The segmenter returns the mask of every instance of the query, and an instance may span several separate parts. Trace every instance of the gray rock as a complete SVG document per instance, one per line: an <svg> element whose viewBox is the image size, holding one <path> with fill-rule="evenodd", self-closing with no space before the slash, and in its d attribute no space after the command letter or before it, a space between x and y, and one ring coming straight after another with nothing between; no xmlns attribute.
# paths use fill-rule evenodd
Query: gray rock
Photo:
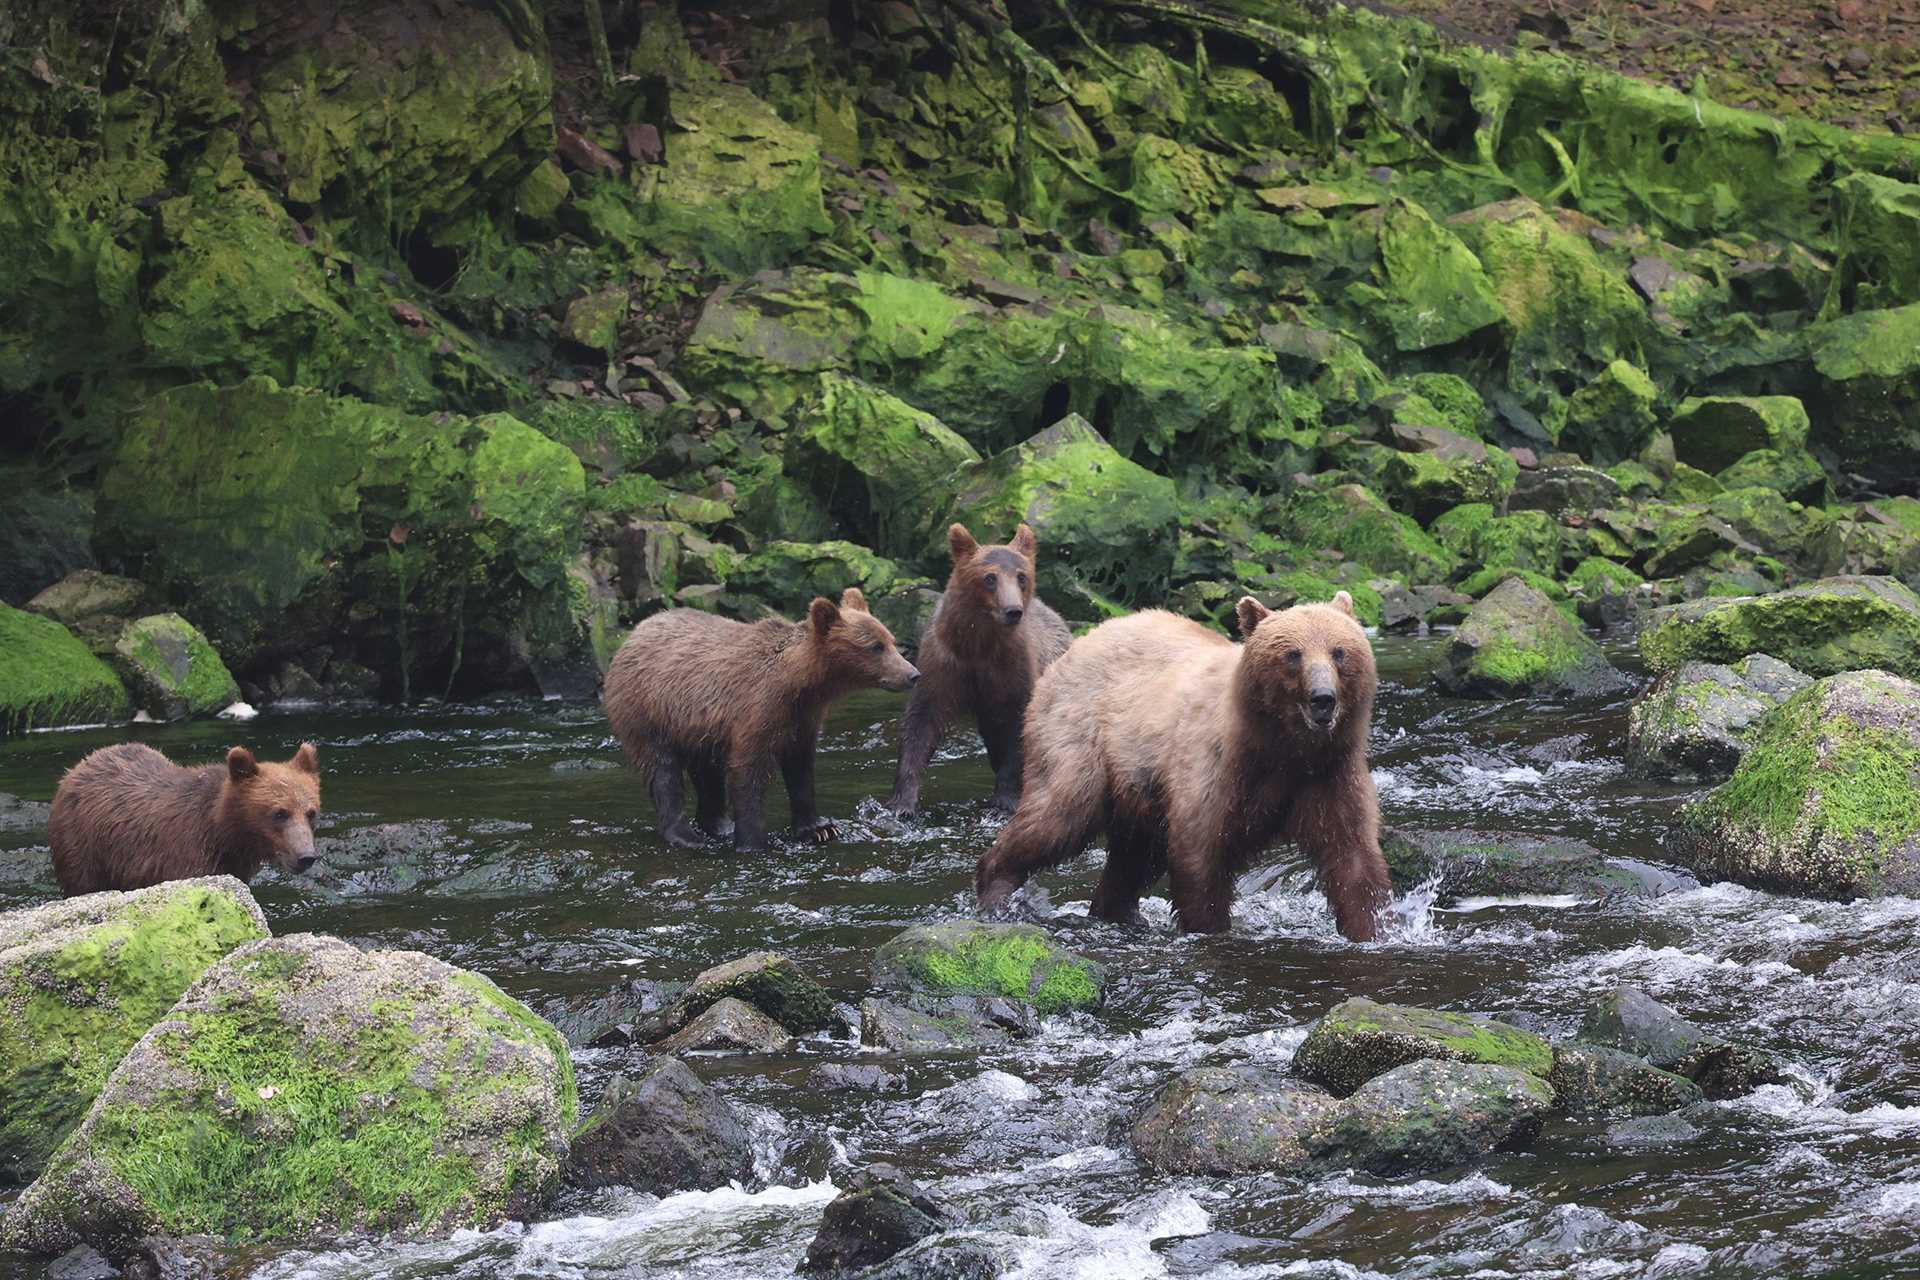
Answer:
<svg viewBox="0 0 1920 1280"><path fill-rule="evenodd" d="M36 594L23 606L26 611L55 619L73 631L97 656L111 655L122 631L133 619L147 612L148 589L140 582L90 569L78 569Z"/></svg>
<svg viewBox="0 0 1920 1280"><path fill-rule="evenodd" d="M864 1046L898 1052L931 1052L956 1049L976 1049L1030 1036L1038 1030L1038 1021L1030 1006L1005 998L957 996L906 996L903 1002L869 998L861 1004L861 1042Z"/></svg>
<svg viewBox="0 0 1920 1280"><path fill-rule="evenodd" d="M168 613L140 618L123 629L114 645L114 665L121 672L136 706L158 719L168 720L215 715L241 698L238 684L206 637L180 614Z"/></svg>
<svg viewBox="0 0 1920 1280"><path fill-rule="evenodd" d="M667 1057L654 1062L638 1078L616 1077L599 1107L574 1137L565 1172L567 1183L584 1189L618 1185L658 1194L690 1189L707 1190L751 1176L753 1165L751 1142L745 1125L730 1103L703 1083L679 1060Z"/></svg>
<svg viewBox="0 0 1920 1280"><path fill-rule="evenodd" d="M416 952L359 950L335 938L297 935L246 944L213 965L126 1055L71 1138L0 1224L0 1247L54 1254L83 1242L114 1256L140 1237L201 1233L302 1242L355 1234L431 1234L525 1218L538 1207L556 1179L578 1108L567 1048L555 1030L485 979Z"/></svg>
<svg viewBox="0 0 1920 1280"><path fill-rule="evenodd" d="M1618 1049L1697 1083L1707 1099L1718 1100L1741 1096L1761 1084L1784 1083L1789 1078L1778 1059L1763 1050L1711 1035L1636 987L1622 986L1595 1003L1587 1013L1579 1038L1593 1044Z"/></svg>
<svg viewBox="0 0 1920 1280"><path fill-rule="evenodd" d="M815 1068L808 1078L808 1083L818 1090L838 1092L900 1093L906 1090L906 1077L876 1065L828 1063Z"/></svg>
<svg viewBox="0 0 1920 1280"><path fill-rule="evenodd" d="M791 1047L793 1038L785 1029L754 1007L732 997L724 997L710 1006L677 1032L655 1043L654 1050L667 1055L694 1052L767 1053L781 1052Z"/></svg>
<svg viewBox="0 0 1920 1280"><path fill-rule="evenodd" d="M563 1003L546 1007L541 1010L575 1048L608 1048L625 1046L635 1041L638 1029L657 1022L656 1015L665 1008L679 991L679 987L641 979L630 979L605 992L571 998Z"/></svg>
<svg viewBox="0 0 1920 1280"><path fill-rule="evenodd" d="M1304 1168L1311 1159L1302 1139L1339 1104L1329 1093L1253 1066L1199 1068L1183 1072L1163 1087L1132 1127L1132 1147L1141 1160L1158 1172L1177 1174L1232 1174L1257 1171L1290 1172Z"/></svg>
<svg viewBox="0 0 1920 1280"><path fill-rule="evenodd" d="M1630 708L1626 758L1629 771L1638 776L1680 782L1695 782L1732 776L1753 728L1768 711L1812 680L1785 664L1763 654L1755 654L1733 667L1691 661L1664 675Z"/></svg>
<svg viewBox="0 0 1920 1280"><path fill-rule="evenodd" d="M1617 692L1629 682L1607 662L1596 644L1544 594L1517 576L1505 580L1481 599L1454 634L1445 661L1434 677L1442 691L1458 697L1499 698L1543 694L1578 697Z"/></svg>
<svg viewBox="0 0 1920 1280"><path fill-rule="evenodd" d="M1306 1138L1307 1149L1322 1163L1347 1164L1384 1176L1434 1171L1475 1162L1496 1151L1524 1149L1537 1134L1554 1106L1554 1091L1546 1081L1529 1072L1505 1066L1424 1059L1398 1067L1368 1082L1330 1113Z"/></svg>
<svg viewBox="0 0 1920 1280"><path fill-rule="evenodd" d="M1692 878L1634 860L1609 857L1585 842L1460 831L1419 832L1390 829L1382 831L1380 844L1395 888L1401 892L1437 880L1439 902L1447 905L1467 897L1507 897L1525 895L1572 895L1598 901L1627 897L1651 897L1698 885Z"/></svg>
<svg viewBox="0 0 1920 1280"><path fill-rule="evenodd" d="M1504 1023L1474 1015L1379 1003L1357 997L1341 1003L1322 1016L1294 1054L1293 1073L1330 1089L1337 1096L1350 1095L1371 1079L1401 1065L1421 1059L1508 1065L1543 1076L1552 1068L1552 1049L1541 1037Z"/></svg>
<svg viewBox="0 0 1920 1280"><path fill-rule="evenodd" d="M5 793L0 793L0 834L31 833L44 834L50 814L50 803L22 799Z"/></svg>
<svg viewBox="0 0 1920 1280"><path fill-rule="evenodd" d="M1703 1099L1701 1087L1687 1077L1652 1066L1645 1060L1614 1048L1576 1043L1556 1046L1553 1068L1548 1077L1555 1090L1559 1111L1579 1117L1607 1115L1650 1115L1671 1112Z"/></svg>
<svg viewBox="0 0 1920 1280"><path fill-rule="evenodd" d="M795 1035L828 1029L832 1024L834 1002L831 994L800 970L790 958L774 952L755 952L701 972L663 1013L657 1035L679 1030L712 1005L729 996L754 1007Z"/></svg>
<svg viewBox="0 0 1920 1280"><path fill-rule="evenodd" d="M1566 512L1583 513L1614 506L1620 496L1619 482L1602 470L1585 466L1553 466L1521 471L1507 500L1506 511L1539 510L1556 515Z"/></svg>
<svg viewBox="0 0 1920 1280"><path fill-rule="evenodd" d="M800 1273L836 1275L864 1269L886 1261L910 1246L946 1231L957 1222L952 1212L896 1167L877 1163L854 1174L847 1186L826 1208L821 1225L797 1269Z"/></svg>

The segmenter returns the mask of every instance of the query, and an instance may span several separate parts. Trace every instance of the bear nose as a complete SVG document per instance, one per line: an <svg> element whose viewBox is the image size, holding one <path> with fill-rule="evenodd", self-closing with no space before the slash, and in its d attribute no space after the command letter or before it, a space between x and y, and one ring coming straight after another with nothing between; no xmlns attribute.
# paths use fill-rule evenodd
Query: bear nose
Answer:
<svg viewBox="0 0 1920 1280"><path fill-rule="evenodd" d="M1024 615L1024 609L1019 606L1009 606L1004 611L1004 620L1009 626L1019 623Z"/></svg>
<svg viewBox="0 0 1920 1280"><path fill-rule="evenodd" d="M296 871L303 873L309 870L313 864L317 861L317 855L302 855L296 862L295 867Z"/></svg>
<svg viewBox="0 0 1920 1280"><path fill-rule="evenodd" d="M1334 693L1327 691L1315 691L1310 698L1310 707L1316 720L1324 721L1331 718L1336 704L1336 697Z"/></svg>
<svg viewBox="0 0 1920 1280"><path fill-rule="evenodd" d="M907 684L910 686L917 684L921 677L920 671L916 668L910 668L906 680Z"/></svg>

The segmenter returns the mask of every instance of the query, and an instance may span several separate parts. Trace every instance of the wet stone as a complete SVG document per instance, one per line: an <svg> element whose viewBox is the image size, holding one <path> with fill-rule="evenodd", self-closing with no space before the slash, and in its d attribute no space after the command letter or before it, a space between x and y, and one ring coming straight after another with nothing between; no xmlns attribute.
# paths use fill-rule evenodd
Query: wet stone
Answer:
<svg viewBox="0 0 1920 1280"><path fill-rule="evenodd" d="M1810 678L1766 654L1754 654L1734 666L1690 661L1661 677L1630 709L1626 763L1639 776L1686 783L1730 777L1745 751L1751 731L1766 712L1811 682Z"/></svg>
<svg viewBox="0 0 1920 1280"><path fill-rule="evenodd" d="M609 1048L627 1046L636 1039L636 1029L663 1010L680 991L677 987L642 979L629 979L605 992L572 998L556 1006L541 1010L574 1048Z"/></svg>
<svg viewBox="0 0 1920 1280"><path fill-rule="evenodd" d="M1684 1076L1657 1068L1642 1059L1614 1048L1576 1043L1556 1046L1552 1071L1547 1078L1555 1090L1559 1110L1572 1116L1625 1115L1657 1115L1677 1110L1703 1098L1701 1086Z"/></svg>
<svg viewBox="0 0 1920 1280"><path fill-rule="evenodd" d="M929 1052L986 1047L1028 1037L1038 1032L1038 1020L1031 1007L1021 1002L998 997L908 995L901 1002L870 998L861 1004L861 1042L865 1047L901 1052Z"/></svg>
<svg viewBox="0 0 1920 1280"><path fill-rule="evenodd" d="M905 1076L876 1065L828 1063L815 1068L808 1077L808 1083L816 1089L835 1092L900 1093L906 1090Z"/></svg>
<svg viewBox="0 0 1920 1280"><path fill-rule="evenodd" d="M1304 1168L1311 1160L1303 1140L1339 1104L1332 1095L1272 1071L1249 1066L1199 1068L1181 1073L1160 1090L1133 1126L1131 1139L1134 1151L1145 1164L1159 1172L1175 1174L1230 1174L1256 1171L1289 1172Z"/></svg>
<svg viewBox="0 0 1920 1280"><path fill-rule="evenodd" d="M1379 1003L1356 997L1337 1005L1321 1018L1294 1054L1293 1073L1330 1089L1337 1097L1351 1094L1371 1079L1398 1066L1421 1059L1506 1065L1542 1075L1551 1069L1552 1049L1542 1038L1505 1023L1474 1015Z"/></svg>
<svg viewBox="0 0 1920 1280"><path fill-rule="evenodd" d="M654 1044L653 1048L659 1053L676 1054L691 1052L772 1053L784 1051L792 1046L792 1036L782 1027L756 1008L732 997L725 997L713 1004L678 1031Z"/></svg>
<svg viewBox="0 0 1920 1280"><path fill-rule="evenodd" d="M587 1189L617 1185L659 1194L682 1190L707 1190L750 1177L753 1166L751 1140L741 1117L727 1100L704 1084L678 1059L656 1060L638 1077L619 1076L611 1083L600 1106L574 1137L564 1174L569 1185Z"/></svg>
<svg viewBox="0 0 1920 1280"><path fill-rule="evenodd" d="M957 1223L953 1213L900 1170L888 1164L875 1164L854 1174L845 1190L827 1206L819 1229L796 1270L809 1275L842 1275L882 1263L919 1241L939 1234Z"/></svg>
<svg viewBox="0 0 1920 1280"><path fill-rule="evenodd" d="M1317 1159L1332 1164L1349 1164L1383 1176L1435 1171L1476 1162L1496 1151L1525 1149L1538 1133L1554 1104L1554 1091L1541 1077L1514 1067L1424 1059L1397 1067L1367 1083L1333 1111L1307 1138L1307 1147Z"/></svg>
<svg viewBox="0 0 1920 1280"><path fill-rule="evenodd" d="M661 1016L656 1036L679 1030L712 1005L729 997L754 1007L792 1034L806 1034L832 1026L834 999L824 988L800 971L791 959L775 952L755 952L701 972Z"/></svg>
<svg viewBox="0 0 1920 1280"><path fill-rule="evenodd" d="M1657 896L1698 885L1691 877L1634 860L1608 857L1586 842L1459 831L1420 832L1388 829L1381 833L1381 846L1396 891L1404 892L1429 883L1437 884L1437 902L1447 905L1473 897L1571 896L1593 901Z"/></svg>

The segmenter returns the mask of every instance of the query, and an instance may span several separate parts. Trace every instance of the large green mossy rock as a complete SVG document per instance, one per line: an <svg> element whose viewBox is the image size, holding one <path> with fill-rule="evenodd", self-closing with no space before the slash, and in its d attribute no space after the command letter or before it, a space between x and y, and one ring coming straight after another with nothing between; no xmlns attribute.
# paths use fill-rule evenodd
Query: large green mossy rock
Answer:
<svg viewBox="0 0 1920 1280"><path fill-rule="evenodd" d="M1372 490L1357 484L1344 484L1327 489L1301 488L1288 499L1280 515L1286 531L1297 542L1307 547L1339 549L1350 561L1415 582L1440 582L1449 579L1458 564L1456 555L1427 535L1410 517L1397 513Z"/></svg>
<svg viewBox="0 0 1920 1280"><path fill-rule="evenodd" d="M1043 550L1036 568L1038 593L1069 619L1096 619L1120 605L1151 603L1165 596L1177 547L1178 506L1173 482L1121 457L1085 420L1073 414L1023 442L965 470L960 479L950 518L977 530L1012 530L1023 522L1033 527ZM929 563L943 563L947 555L944 533L923 553Z"/></svg>
<svg viewBox="0 0 1920 1280"><path fill-rule="evenodd" d="M1699 871L1774 890L1829 896L1911 895L1920 891L1920 685L1883 671L1850 671L1818 681L1771 711L1755 730L1745 756L1729 781L1685 810L1675 836L1675 848Z"/></svg>
<svg viewBox="0 0 1920 1280"><path fill-rule="evenodd" d="M1461 504L1501 504L1513 489L1520 468L1509 454L1446 428L1396 423L1392 431L1400 451L1393 453L1380 469L1377 485L1396 510L1408 512L1417 522L1428 523Z"/></svg>
<svg viewBox="0 0 1920 1280"><path fill-rule="evenodd" d="M171 882L141 890L90 894L0 916L0 1085L0 1184L30 1182L79 1122L123 1056L210 966L240 945L269 936L265 918L244 885L225 876Z"/></svg>
<svg viewBox="0 0 1920 1280"><path fill-rule="evenodd" d="M1420 205L1397 199L1386 214L1379 233L1380 256L1386 281L1376 308L1388 323L1396 349L1405 353L1456 342L1506 317L1480 261L1451 230L1437 223Z"/></svg>
<svg viewBox="0 0 1920 1280"><path fill-rule="evenodd" d="M127 626L116 643L115 652L118 665L126 674L136 707L157 719L167 720L214 715L240 699L238 684L205 637L182 616L169 613L140 618Z"/></svg>
<svg viewBox="0 0 1920 1280"><path fill-rule="evenodd" d="M866 598L869 610L894 632L896 640L904 644L917 637L938 596L938 585L931 579L910 574L899 565L855 543L841 540L812 543L774 540L741 559L722 551L729 565L724 580L728 591L754 596L786 616L799 617L817 595L837 600L848 587L858 587Z"/></svg>
<svg viewBox="0 0 1920 1280"><path fill-rule="evenodd" d="M515 618L545 595L564 596L585 497L584 472L573 452L508 416L429 418L277 384L261 376L230 387L182 386L155 397L130 422L102 478L99 544L183 609L233 665L244 668L263 647L364 639L389 667L432 659L453 648L461 620L469 633L510 630Z"/></svg>
<svg viewBox="0 0 1920 1280"><path fill-rule="evenodd" d="M1808 327L1807 348L1819 380L1820 394L1809 396L1810 411L1815 418L1810 438L1815 452L1843 471L1865 475L1877 483L1900 482L1920 473L1920 302L1896 308L1862 311Z"/></svg>
<svg viewBox="0 0 1920 1280"><path fill-rule="evenodd" d="M121 721L131 713L127 692L115 673L59 622L0 604L0 734L64 725Z"/></svg>
<svg viewBox="0 0 1920 1280"><path fill-rule="evenodd" d="M1661 673L1689 660L1730 663L1756 652L1774 657L1811 676L1824 676L1855 669L1878 668L1920 679L1920 596L1892 578L1837 576L1765 596L1702 599L1657 610L1639 637L1640 650L1650 667Z"/></svg>
<svg viewBox="0 0 1920 1280"><path fill-rule="evenodd" d="M543 24L530 0L511 0L499 5L438 5L426 0L349 0L320 22L276 22L272 6L247 6L222 13L222 43L250 69L243 127L253 148L276 155L277 178L287 200L366 218L390 235L442 223L512 187L552 152L552 85Z"/></svg>
<svg viewBox="0 0 1920 1280"><path fill-rule="evenodd" d="M1810 678L1766 654L1754 654L1734 665L1689 661L1661 676L1630 708L1626 758L1628 770L1634 775L1678 782L1692 782L1729 777L1743 755L1751 732L1771 709L1812 682Z"/></svg>
<svg viewBox="0 0 1920 1280"><path fill-rule="evenodd" d="M1668 423L1678 461L1710 473L1731 467L1753 451L1770 450L1792 454L1804 452L1809 432L1808 414L1800 400L1790 396L1765 396L1757 397L1706 397L1684 400Z"/></svg>
<svg viewBox="0 0 1920 1280"><path fill-rule="evenodd" d="M1138 1158L1157 1172L1176 1175L1229 1175L1256 1172L1296 1173L1311 1162L1304 1140L1340 1104L1328 1093L1273 1071L1244 1065L1233 1067L1202 1067L1183 1072L1167 1083L1155 1096L1131 1129L1131 1144Z"/></svg>
<svg viewBox="0 0 1920 1280"><path fill-rule="evenodd" d="M1492 698L1545 694L1579 697L1618 691L1626 679L1610 666L1596 644L1543 593L1518 576L1505 580L1480 600L1454 634L1444 664L1435 674L1441 689L1456 696Z"/></svg>
<svg viewBox="0 0 1920 1280"><path fill-rule="evenodd" d="M745 273L788 262L812 239L831 230L821 196L819 138L786 124L775 111L742 85L716 82L682 84L671 89L663 140L667 163L647 176L652 189L641 188L647 238L667 251L696 255L718 270Z"/></svg>
<svg viewBox="0 0 1920 1280"><path fill-rule="evenodd" d="M1542 510L1521 510L1508 515L1496 515L1492 504L1482 501L1463 504L1439 516L1429 529L1433 539L1467 566L1478 570L1512 568L1557 577L1563 553L1564 534L1555 517Z"/></svg>
<svg viewBox="0 0 1920 1280"><path fill-rule="evenodd" d="M879 990L935 996L949 995L1002 997L1030 1004L1042 1014L1097 1007L1104 995L1105 972L1102 966L1055 943L1044 930L1034 926L954 921L912 927L881 946L875 955L872 968L874 986Z"/></svg>
<svg viewBox="0 0 1920 1280"><path fill-rule="evenodd" d="M1646 443L1656 424L1657 387L1643 370L1626 359L1614 359L1571 397L1558 444L1599 465L1610 465L1634 458Z"/></svg>
<svg viewBox="0 0 1920 1280"><path fill-rule="evenodd" d="M1305 1143L1315 1159L1328 1164L1353 1166L1384 1177L1429 1172L1471 1164L1497 1151L1525 1149L1539 1132L1555 1105L1555 1092L1539 1071L1473 1061L1423 1059L1402 1064L1366 1082L1335 1108L1309 1134Z"/></svg>
<svg viewBox="0 0 1920 1280"><path fill-rule="evenodd" d="M1332 1008L1318 1021L1295 1053L1293 1071L1344 1098L1380 1074L1406 1063L1423 1059L1503 1065L1544 1076L1552 1066L1552 1049L1542 1038L1504 1023L1474 1015L1379 1003L1363 998L1351 998Z"/></svg>
<svg viewBox="0 0 1920 1280"><path fill-rule="evenodd" d="M334 938L298 935L244 945L208 969L116 1067L79 1127L0 1223L0 1246L49 1255L85 1243L110 1254L143 1236L200 1234L291 1242L355 1234L434 1234L528 1217L554 1184L578 1113L571 1059L557 1031L485 979L416 952L359 950Z"/></svg>

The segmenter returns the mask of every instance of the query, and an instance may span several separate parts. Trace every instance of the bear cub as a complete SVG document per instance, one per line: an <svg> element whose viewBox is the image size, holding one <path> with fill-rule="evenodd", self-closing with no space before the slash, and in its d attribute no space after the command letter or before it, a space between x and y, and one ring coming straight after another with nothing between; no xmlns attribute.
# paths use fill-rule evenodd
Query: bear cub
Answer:
<svg viewBox="0 0 1920 1280"><path fill-rule="evenodd" d="M1033 530L1023 522L1009 544L981 547L962 523L949 526L952 574L919 643L916 659L922 673L902 721L900 753L890 808L898 815L911 816L918 807L920 787L934 750L949 726L971 714L984 741L995 778L992 807L1010 813L1019 799L1022 771L1021 730L1026 708L1038 676L1069 647L1072 638L1065 621L1034 594L1036 540Z"/></svg>
<svg viewBox="0 0 1920 1280"><path fill-rule="evenodd" d="M232 747L223 763L192 768L175 765L157 750L139 743L124 743L93 751L66 772L55 791L48 828L55 875L65 896L146 887L171 880L227 873L247 883L268 860L288 872L306 871L316 859L314 829L320 801L319 759L313 743L305 743L284 763L258 761L246 747Z"/></svg>
<svg viewBox="0 0 1920 1280"><path fill-rule="evenodd" d="M1388 872L1378 844L1378 800L1367 762L1367 741L1377 678L1371 650L1344 591L1331 602L1271 612L1250 596L1237 603L1240 645L1193 621L1156 609L1105 622L1081 639L1040 679L1027 714L1025 787L1018 808L975 870L980 908L995 910L1036 871L1073 857L1104 831L1109 853L1090 908L1093 918L1117 922L1133 919L1140 897L1165 871L1177 923L1183 932L1222 932L1228 927L1235 876L1275 840L1294 841L1311 861L1341 934L1357 942L1376 938L1389 897Z"/></svg>
<svg viewBox="0 0 1920 1280"><path fill-rule="evenodd" d="M694 609L673 609L640 622L612 660L602 702L629 762L647 779L661 838L685 848L731 832L736 851L766 848L765 793L776 763L786 783L795 829L820 843L835 837L835 827L817 813L813 777L816 740L831 704L859 688L905 691L919 679L919 671L899 654L890 631L871 614L860 590L849 587L838 603L815 597L803 624L772 617L748 625ZM698 805L697 826L685 818L684 781L691 774Z"/></svg>

